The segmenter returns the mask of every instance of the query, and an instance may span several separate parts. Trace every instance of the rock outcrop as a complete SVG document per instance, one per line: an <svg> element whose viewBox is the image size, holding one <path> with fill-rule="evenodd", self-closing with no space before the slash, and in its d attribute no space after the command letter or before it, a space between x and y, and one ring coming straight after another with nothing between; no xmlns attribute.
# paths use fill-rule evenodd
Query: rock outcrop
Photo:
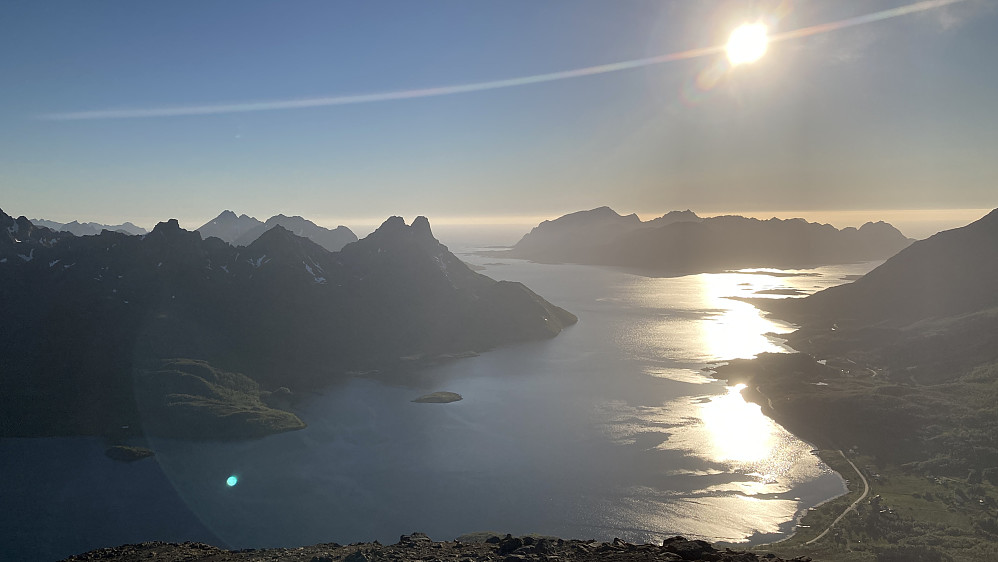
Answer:
<svg viewBox="0 0 998 562"><path fill-rule="evenodd" d="M276 562L411 562L433 560L451 560L513 562L594 562L601 561L640 562L652 561L673 562L810 562L810 557L780 558L771 554L761 555L750 552L716 548L709 543L677 536L666 539L662 545L633 544L617 539L607 542L568 540L551 537L521 536L488 536L477 542L462 540L435 542L422 532L402 536L395 545L382 545L378 543L357 543L345 546L333 543L293 548L257 549L230 551L199 543L174 544L154 542L100 549L65 559L65 562L103 561L118 562L135 562L152 559L164 562L185 562L208 561L245 562L271 561Z"/></svg>

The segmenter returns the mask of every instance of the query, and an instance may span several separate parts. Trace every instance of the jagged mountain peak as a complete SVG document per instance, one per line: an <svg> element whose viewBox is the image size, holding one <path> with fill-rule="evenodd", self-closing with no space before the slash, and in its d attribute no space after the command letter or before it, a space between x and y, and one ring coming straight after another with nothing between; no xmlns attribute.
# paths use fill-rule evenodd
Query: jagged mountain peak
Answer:
<svg viewBox="0 0 998 562"><path fill-rule="evenodd" d="M167 235L173 233L178 232L182 230L177 219L168 219L167 221L159 222L154 228L151 234Z"/></svg>
<svg viewBox="0 0 998 562"><path fill-rule="evenodd" d="M305 263L313 264L320 263L326 263L332 255L327 249L306 237L300 236L278 224L266 231L245 248L245 254L269 261L277 260L274 263L291 264L294 269L300 269L296 264ZM314 272L310 271L314 276Z"/></svg>
<svg viewBox="0 0 998 562"><path fill-rule="evenodd" d="M299 215L288 216L281 213L273 216L268 219L265 224L273 224L278 223L281 221L286 221L290 220L307 222L308 223L312 222Z"/></svg>
<svg viewBox="0 0 998 562"><path fill-rule="evenodd" d="M37 226L24 216L20 216L16 219L0 210L0 243L8 243L20 246L25 243L40 243L44 245L51 245L59 239L74 236L67 232L58 232L43 226ZM30 254L31 249L24 250Z"/></svg>
<svg viewBox="0 0 998 562"><path fill-rule="evenodd" d="M403 217L399 216L392 215L384 221L380 227L375 232L381 231L400 230L407 226Z"/></svg>
<svg viewBox="0 0 998 562"><path fill-rule="evenodd" d="M426 217L420 216L413 220L411 226L406 224L402 216L391 216L367 238L381 246L389 246L413 242L425 248L430 248L434 249L440 245L437 239L433 236L429 221Z"/></svg>
<svg viewBox="0 0 998 562"><path fill-rule="evenodd" d="M410 227L415 237L428 238L435 240L435 237L433 236L429 221L426 217L421 215L416 217L413 221Z"/></svg>
<svg viewBox="0 0 998 562"><path fill-rule="evenodd" d="M293 232L278 224L272 227L267 230L255 240L246 247L249 249L258 249L267 246L272 246L278 244L282 244L293 243L297 237Z"/></svg>
<svg viewBox="0 0 998 562"><path fill-rule="evenodd" d="M187 251L192 251L199 254L203 249L201 245L202 239L201 233L195 230L189 231L181 228L177 219L169 219L169 220L158 223L149 234L144 237L144 242L153 246L151 247L164 246L174 248L173 252L183 247Z"/></svg>
<svg viewBox="0 0 998 562"><path fill-rule="evenodd" d="M341 226L331 230L320 226L309 220L297 215L291 216L277 214L262 222L255 218L242 215L236 219L229 216L216 219L198 229L206 236L215 236L235 246L243 246L247 247L263 234L276 225L280 225L297 235L309 238L330 252L338 251L346 244L356 241L357 237L348 228Z"/></svg>

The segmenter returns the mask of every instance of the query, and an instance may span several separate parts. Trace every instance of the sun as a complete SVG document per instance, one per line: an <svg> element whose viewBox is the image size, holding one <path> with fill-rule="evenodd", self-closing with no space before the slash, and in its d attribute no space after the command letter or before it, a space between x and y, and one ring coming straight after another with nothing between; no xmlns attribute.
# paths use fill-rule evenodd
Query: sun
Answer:
<svg viewBox="0 0 998 562"><path fill-rule="evenodd" d="M727 56L733 67L740 64L754 62L763 56L767 50L768 40L767 34L769 29L763 24L758 23L754 24L744 24L733 30L726 46Z"/></svg>

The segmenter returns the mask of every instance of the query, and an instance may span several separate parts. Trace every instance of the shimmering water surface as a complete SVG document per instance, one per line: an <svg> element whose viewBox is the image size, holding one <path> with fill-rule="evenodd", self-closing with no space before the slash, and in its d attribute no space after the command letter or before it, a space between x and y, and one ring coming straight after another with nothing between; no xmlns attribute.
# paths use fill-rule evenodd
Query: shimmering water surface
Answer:
<svg viewBox="0 0 998 562"><path fill-rule="evenodd" d="M356 377L304 400L297 409L308 429L252 441L215 444L153 439L156 458L130 466L94 461L73 481L93 483L81 500L99 513L109 501L126 511L137 507L115 496L129 479L143 478L145 494L155 487L168 505L185 505L194 523L181 525L172 507L169 537L147 535L156 526L155 515L141 512L148 525L115 534L76 503L65 519L58 516L58 496L33 479L38 467L58 460L36 452L54 444L49 440L0 441L5 470L18 473L17 488L36 487L31 498L56 505L44 513L44 530L32 522L32 514L2 522L24 536L69 536L68 553L113 542L210 537L233 548L370 540L394 542L400 534L420 530L439 540L477 531L550 534L566 537L655 541L673 533L724 541L769 541L791 530L793 518L802 510L845 491L842 480L810 453L811 447L762 415L759 408L711 377L705 366L766 351L787 351L772 333L786 333L792 327L764 318L754 307L725 297L752 296L759 290L794 288L807 292L843 282L843 277L869 271L875 264L830 267L791 273L758 271L650 279L606 268L568 265L545 265L464 254L462 258L486 267L483 273L498 279L517 280L580 317L580 322L552 340L507 347L419 372L391 382ZM457 392L465 399L449 404L411 403L412 398L437 390ZM91 439L88 454L100 454L100 443ZM162 473L150 478L156 464Z"/></svg>

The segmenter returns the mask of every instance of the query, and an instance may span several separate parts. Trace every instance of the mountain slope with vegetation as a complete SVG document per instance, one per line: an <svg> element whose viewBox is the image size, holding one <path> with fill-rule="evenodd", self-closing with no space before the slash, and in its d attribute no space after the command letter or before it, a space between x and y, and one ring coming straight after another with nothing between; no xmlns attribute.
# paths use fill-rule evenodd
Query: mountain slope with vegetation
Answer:
<svg viewBox="0 0 998 562"><path fill-rule="evenodd" d="M870 496L820 540L803 551L828 560L981 560L998 558L998 291L998 210L965 227L943 232L911 246L855 282L825 290L802 299L752 300L777 316L801 324L789 338L789 345L804 353L791 355L764 355L754 360L736 360L718 370L718 377L747 386L742 393L791 431L819 445L831 463L844 451L871 484ZM820 513L805 519L806 527L785 547L797 550L830 522L830 516Z"/></svg>

